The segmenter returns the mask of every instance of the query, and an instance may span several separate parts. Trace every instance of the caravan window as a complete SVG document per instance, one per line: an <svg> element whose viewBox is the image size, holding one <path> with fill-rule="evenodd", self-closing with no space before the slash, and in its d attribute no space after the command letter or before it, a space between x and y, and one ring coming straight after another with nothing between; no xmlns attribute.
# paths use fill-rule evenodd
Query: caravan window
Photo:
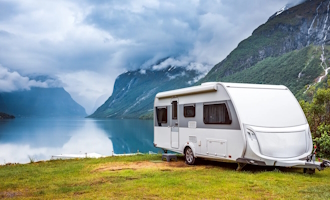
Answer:
<svg viewBox="0 0 330 200"><path fill-rule="evenodd" d="M204 123L207 124L231 124L231 119L230 119L227 107L225 103L222 103L218 104L212 104L204 105L203 111L204 119Z"/></svg>
<svg viewBox="0 0 330 200"><path fill-rule="evenodd" d="M193 104L189 105L184 105L184 117L195 117L195 105Z"/></svg>
<svg viewBox="0 0 330 200"><path fill-rule="evenodd" d="M157 122L160 127L162 123L165 124L167 123L167 107L158 107L156 108Z"/></svg>
<svg viewBox="0 0 330 200"><path fill-rule="evenodd" d="M177 101L173 101L172 104L172 119L177 119Z"/></svg>

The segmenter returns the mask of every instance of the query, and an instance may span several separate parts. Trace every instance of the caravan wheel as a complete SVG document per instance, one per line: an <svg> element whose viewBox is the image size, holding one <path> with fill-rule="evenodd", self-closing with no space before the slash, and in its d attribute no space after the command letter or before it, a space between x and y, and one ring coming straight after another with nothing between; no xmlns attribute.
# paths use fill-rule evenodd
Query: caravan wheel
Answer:
<svg viewBox="0 0 330 200"><path fill-rule="evenodd" d="M185 162L189 165L193 165L195 161L195 157L194 157L192 149L189 147L188 146L185 150Z"/></svg>

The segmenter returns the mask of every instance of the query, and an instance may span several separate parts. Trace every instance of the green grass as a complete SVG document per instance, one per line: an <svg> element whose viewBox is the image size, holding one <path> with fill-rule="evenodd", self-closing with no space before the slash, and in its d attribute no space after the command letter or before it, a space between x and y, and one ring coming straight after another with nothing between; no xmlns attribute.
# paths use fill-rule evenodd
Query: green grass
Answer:
<svg viewBox="0 0 330 200"><path fill-rule="evenodd" d="M70 198L103 199L225 199L324 199L330 199L330 169L311 175L303 175L302 170L285 168L280 169L248 166L241 172L235 171L236 164L204 161L194 166L186 166L180 157L178 162L164 168L158 167L143 167L151 163L157 166L166 166L167 162L151 162L162 159L160 155L140 155L125 157L112 157L96 159L62 160L28 164L24 165L0 166L0 198L14 198L18 199L25 198L56 199ZM123 166L114 170L109 170L118 165ZM134 168L125 168L132 165ZM141 166L136 168L133 166Z"/></svg>

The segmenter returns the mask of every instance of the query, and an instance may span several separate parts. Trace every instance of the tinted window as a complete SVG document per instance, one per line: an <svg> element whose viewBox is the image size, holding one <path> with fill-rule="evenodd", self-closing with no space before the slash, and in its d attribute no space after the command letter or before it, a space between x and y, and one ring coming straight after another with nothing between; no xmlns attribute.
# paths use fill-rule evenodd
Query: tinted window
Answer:
<svg viewBox="0 0 330 200"><path fill-rule="evenodd" d="M207 124L231 124L231 120L229 117L228 111L226 106L227 105L223 103L221 104L216 104L204 105L203 111L204 119L204 123Z"/></svg>
<svg viewBox="0 0 330 200"><path fill-rule="evenodd" d="M195 117L195 106L193 105L188 105L184 106L184 117Z"/></svg>
<svg viewBox="0 0 330 200"><path fill-rule="evenodd" d="M161 126L162 123L165 124L167 123L167 108L156 108L157 122L159 127L160 126Z"/></svg>
<svg viewBox="0 0 330 200"><path fill-rule="evenodd" d="M177 119L177 101L173 101L172 104L172 119Z"/></svg>

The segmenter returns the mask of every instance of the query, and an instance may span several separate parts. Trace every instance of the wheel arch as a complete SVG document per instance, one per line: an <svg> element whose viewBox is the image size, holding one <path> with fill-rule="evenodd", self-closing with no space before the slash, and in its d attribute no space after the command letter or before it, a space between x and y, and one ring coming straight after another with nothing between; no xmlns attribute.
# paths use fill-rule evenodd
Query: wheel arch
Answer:
<svg viewBox="0 0 330 200"><path fill-rule="evenodd" d="M195 150L195 148L194 144L189 144L191 143L187 144L184 145L182 154L185 155L185 152L188 147L192 150L194 157L197 158Z"/></svg>

